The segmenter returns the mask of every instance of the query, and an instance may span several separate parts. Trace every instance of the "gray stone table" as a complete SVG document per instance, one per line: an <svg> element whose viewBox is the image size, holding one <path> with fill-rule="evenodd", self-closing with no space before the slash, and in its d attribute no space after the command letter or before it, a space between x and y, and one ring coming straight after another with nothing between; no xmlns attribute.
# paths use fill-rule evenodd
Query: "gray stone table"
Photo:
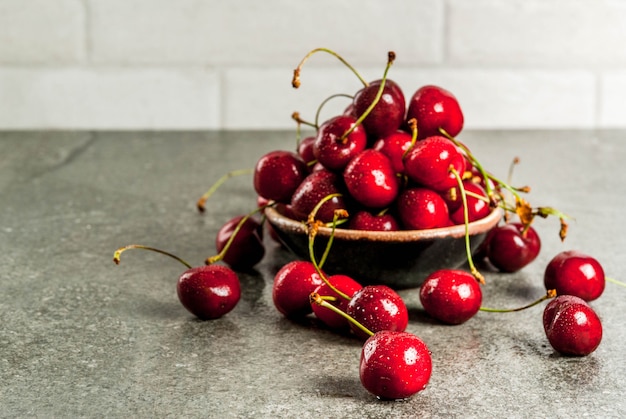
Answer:
<svg viewBox="0 0 626 419"><path fill-rule="evenodd" d="M432 378L426 390L403 402L380 401L363 390L358 379L359 340L327 331L311 318L299 323L282 318L271 302L271 285L275 271L293 256L266 237L267 255L254 272L240 274L244 294L237 307L221 319L199 322L178 303L174 284L185 267L159 254L136 250L124 253L120 267L111 262L115 248L137 242L168 250L197 265L215 253L214 237L219 226L233 216L251 211L256 203L250 176L232 178L209 200L206 214L197 213L194 203L224 172L251 167L262 154L273 149L293 149L296 140L293 132L0 132L0 416L5 417L581 417L626 417L626 289L609 283L603 296L592 303L604 322L604 339L596 352L585 358L561 357L548 344L541 324L542 306L507 315L481 312L462 326L443 326L428 319L421 311L416 289L400 291L412 313L408 330L420 336L431 348L434 365ZM557 219L538 220L535 225L544 243L538 260L514 275L485 271L484 305L515 308L543 295L543 268L558 251L574 248L598 257L610 277L626 280L626 224L622 219L626 204L625 187L626 131L467 131L460 136L489 170L506 177L511 159L520 157L512 183L534 187L528 198L533 205L553 206L573 217L567 241L559 242Z"/></svg>

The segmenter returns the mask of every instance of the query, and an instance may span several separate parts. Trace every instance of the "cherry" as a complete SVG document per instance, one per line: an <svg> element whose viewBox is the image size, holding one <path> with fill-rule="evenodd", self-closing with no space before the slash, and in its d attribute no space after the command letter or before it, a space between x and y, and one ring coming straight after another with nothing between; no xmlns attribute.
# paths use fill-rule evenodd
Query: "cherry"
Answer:
<svg viewBox="0 0 626 419"><path fill-rule="evenodd" d="M406 110L406 106L404 94L398 84L391 80L386 79L381 96L376 104L362 122L368 137L376 139L387 136L400 128L404 121ZM376 80L364 87L355 94L353 101L353 112L360 116L366 112L378 94L383 80Z"/></svg>
<svg viewBox="0 0 626 419"><path fill-rule="evenodd" d="M395 173L403 174L405 171L403 158L408 149L413 145L413 139L411 135L404 131L398 130L390 134L377 140L372 146L373 149L380 151L387 156L390 160Z"/></svg>
<svg viewBox="0 0 626 419"><path fill-rule="evenodd" d="M362 125L356 125L357 119L344 115L339 115L323 123L319 129L313 145L313 151L316 158L323 166L331 170L342 170L352 158L365 149L367 145L367 138L366 133ZM348 135L344 135L350 130L352 130Z"/></svg>
<svg viewBox="0 0 626 419"><path fill-rule="evenodd" d="M262 226L259 221L251 217L246 218L243 222L244 216L236 216L224 224L217 233L215 242L217 251L221 253L225 248L236 229L240 226L231 243L223 255L222 260L231 267L237 270L246 270L251 268L263 259L265 252L265 247L263 243Z"/></svg>
<svg viewBox="0 0 626 419"><path fill-rule="evenodd" d="M400 226L396 218L390 213L386 212L375 214L365 210L362 210L355 213L350 219L348 224L348 228L355 230L380 231L396 231L400 230Z"/></svg>
<svg viewBox="0 0 626 419"><path fill-rule="evenodd" d="M491 211L491 209L487 195L483 187L470 181L464 181L463 186L466 192L467 198L468 222L472 222L486 217ZM461 194L457 186L454 193L456 197L456 202L460 202L460 206L455 209L450 210L450 207L455 208L455 204L450 205L452 201L448 200L447 201L450 212L450 219L455 224L464 224L465 220L464 215L464 209L460 198Z"/></svg>
<svg viewBox="0 0 626 419"><path fill-rule="evenodd" d="M464 174L466 159L453 142L447 138L440 136L431 136L418 142L409 150L404 159L405 170L408 177L414 181L422 185L438 191L444 191L450 188L457 186L457 179L451 172L451 167L460 174Z"/></svg>
<svg viewBox="0 0 626 419"><path fill-rule="evenodd" d="M604 290L605 286L605 276L604 271L600 263L594 258L579 251L573 250L568 250L559 253L550 261L546 268L544 275L544 282L547 289L555 289L558 294L574 295L586 301L591 301L600 297Z"/></svg>
<svg viewBox="0 0 626 419"><path fill-rule="evenodd" d="M427 85L418 89L411 98L409 102L406 118L408 119L415 118L418 123L418 138L421 139L440 134L440 128L446 131L450 136L455 137L460 133L463 127L464 119L462 111L456 97L450 92L440 87L432 85Z"/></svg>
<svg viewBox="0 0 626 419"><path fill-rule="evenodd" d="M278 202L289 203L294 191L309 173L308 167L304 161L298 154L289 151L279 150L268 152L258 160L255 167L253 181L254 188L259 195Z"/></svg>
<svg viewBox="0 0 626 419"><path fill-rule="evenodd" d="M367 339L362 348L359 367L360 381L365 389L379 398L392 400L405 399L425 389L430 379L432 371L432 359L427 345L415 335L407 332L391 331L379 331Z"/></svg>
<svg viewBox="0 0 626 419"><path fill-rule="evenodd" d="M384 330L395 331L404 331L408 324L408 311L404 302L400 296L394 290L387 286L383 285L367 285L355 293L348 304L346 311L347 314L373 333ZM351 323L351 327L357 336L365 339L369 336L363 330Z"/></svg>
<svg viewBox="0 0 626 419"><path fill-rule="evenodd" d="M234 271L225 266L219 265L206 265L186 270L179 278L177 285L177 295L185 308L200 319L213 319L218 318L231 311L239 301L241 292L239 280Z"/></svg>
<svg viewBox="0 0 626 419"><path fill-rule="evenodd" d="M328 284L329 282L334 287L342 292L346 296L352 298L356 292L362 288L362 285L347 275L337 274L327 278L328 283L324 282L315 289L314 292L327 300L331 304L345 313L349 300L340 295L331 288ZM349 328L349 323L347 319L328 308L310 301L314 315L318 318L326 325L330 328L336 330L345 330ZM328 299L330 297L335 300Z"/></svg>
<svg viewBox="0 0 626 419"><path fill-rule="evenodd" d="M122 252L131 248L148 250L163 254L179 261L188 268L179 278L177 284L177 294L182 305L190 312L199 318L205 320L218 318L230 312L237 304L240 299L241 293L240 282L235 272L226 266L218 265L207 265L193 268L186 262L173 254L151 247L140 245L129 245L116 250L113 260L116 264L120 264L120 256Z"/></svg>
<svg viewBox="0 0 626 419"><path fill-rule="evenodd" d="M292 196L290 208L295 218L301 220L306 220L309 214L324 197L335 194L341 194L343 187L341 176L326 169L320 169L313 172L306 177L298 187ZM339 209L346 209L346 204L343 196L336 196L323 204L316 214L316 218L323 222L331 222L333 218L335 211Z"/></svg>
<svg viewBox="0 0 626 419"><path fill-rule="evenodd" d="M546 305L543 315L543 326L549 342L556 351L564 355L583 356L590 354L598 347L602 339L602 325L600 319L594 310L581 298L569 295L559 295Z"/></svg>
<svg viewBox="0 0 626 419"><path fill-rule="evenodd" d="M449 217L446 204L442 197L434 191L426 188L415 187L404 190L399 196L397 200L397 207L400 220L405 229L414 230L437 228L449 225Z"/></svg>
<svg viewBox="0 0 626 419"><path fill-rule="evenodd" d="M525 226L521 223L515 222L509 222L493 229L488 235L486 239L486 254L489 261L498 269L503 272L516 272L535 260L539 253L541 248L541 242L538 235L532 226Z"/></svg>
<svg viewBox="0 0 626 419"><path fill-rule="evenodd" d="M307 165L309 166L316 160L313 149L313 145L315 141L315 136L308 136L301 140L298 145L298 154Z"/></svg>
<svg viewBox="0 0 626 419"><path fill-rule="evenodd" d="M431 273L420 286L420 300L424 309L430 316L444 323L456 325L467 321L479 311L482 301L482 292L479 283L473 275L465 271L453 269L443 269Z"/></svg>
<svg viewBox="0 0 626 419"><path fill-rule="evenodd" d="M309 299L310 294L319 286L324 283L317 270L314 264L308 261L301 261L297 260L288 263L281 268L275 275L272 289L272 296L274 304L278 311L289 318L296 318L305 316L311 313L312 309Z"/></svg>
<svg viewBox="0 0 626 419"><path fill-rule="evenodd" d="M381 152L373 149L366 149L353 158L346 167L343 173L343 178L348 191L352 197L361 204L369 208L383 208L388 206L394 201L398 194L399 190L399 182L389 158Z"/></svg>

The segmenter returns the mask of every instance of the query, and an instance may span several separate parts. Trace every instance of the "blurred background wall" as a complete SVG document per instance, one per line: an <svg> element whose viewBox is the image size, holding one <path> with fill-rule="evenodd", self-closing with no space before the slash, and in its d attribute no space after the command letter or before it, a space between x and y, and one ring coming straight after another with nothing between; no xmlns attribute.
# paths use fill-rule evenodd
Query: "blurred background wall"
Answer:
<svg viewBox="0 0 626 419"><path fill-rule="evenodd" d="M455 93L464 110L467 128L601 128L626 127L626 1L614 0L299 0L0 0L0 129L253 129L294 128L291 113L298 110L305 119L312 120L321 101L335 93L353 94L360 86L358 79L335 58L327 54L314 55L302 70L302 87L295 91L291 86L292 71L307 52L316 47L332 48L370 80L382 77L388 50L396 51L397 58L388 76L400 84L408 98L423 84L438 84ZM338 97L322 109L322 118L344 109L348 101Z"/></svg>

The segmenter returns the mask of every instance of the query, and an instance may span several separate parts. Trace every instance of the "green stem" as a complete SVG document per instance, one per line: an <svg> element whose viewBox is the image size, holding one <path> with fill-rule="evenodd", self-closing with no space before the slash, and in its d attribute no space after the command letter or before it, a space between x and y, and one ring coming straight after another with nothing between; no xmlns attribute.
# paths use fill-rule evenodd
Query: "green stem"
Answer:
<svg viewBox="0 0 626 419"><path fill-rule="evenodd" d="M451 166L450 170L456 178L461 194L463 209L465 232L465 244L467 257L470 270L473 276L482 284L486 283L485 282L484 276L478 271L473 262L470 240L469 229L469 217L467 201L467 196L463 182L460 175L456 169Z"/></svg>
<svg viewBox="0 0 626 419"><path fill-rule="evenodd" d="M192 267L189 263L177 256L173 254L153 247L135 244L131 244L120 248L115 251L114 254L113 260L116 264L120 264L120 257L122 253L126 250L131 249L140 249L152 251L168 256L180 262L188 268L191 269Z"/></svg>
<svg viewBox="0 0 626 419"><path fill-rule="evenodd" d="M213 256L209 257L205 260L205 265L210 265L214 263L223 259L242 227L245 222L254 214L262 211L266 208L270 206L274 205L274 201L264 205L257 208L244 216L237 224L235 228L227 241L221 251L217 254Z"/></svg>
<svg viewBox="0 0 626 419"><path fill-rule="evenodd" d="M383 74L379 88L375 97L371 104L369 106L350 128L343 134L339 141L343 141L347 137L356 129L371 112L378 103L382 96L383 92L386 82L388 72L392 64L395 59L395 54L391 50L388 54L388 61Z"/></svg>
<svg viewBox="0 0 626 419"><path fill-rule="evenodd" d="M307 60L314 54L318 52L325 52L335 57L341 61L345 65L354 73L364 86L368 86L368 82L361 76L355 68L351 65L342 57L335 52L329 49L325 48L317 48L310 51L301 61L295 70L292 81L292 86L297 89L300 85L300 72L302 67Z"/></svg>
<svg viewBox="0 0 626 419"><path fill-rule="evenodd" d="M343 317L369 336L375 334L362 324L352 317L337 307L329 303L322 297L318 294L314 292L310 295L310 299L311 303L319 305L328 309Z"/></svg>
<svg viewBox="0 0 626 419"><path fill-rule="evenodd" d="M480 307L480 311L489 312L505 313L506 312L516 312L521 311L539 304L544 301L556 297L556 290L548 290L546 294L537 300L525 306L512 309L499 309L484 307Z"/></svg>
<svg viewBox="0 0 626 419"><path fill-rule="evenodd" d="M625 287L626 287L626 283L622 282L610 277L605 277L605 280L608 282Z"/></svg>
<svg viewBox="0 0 626 419"><path fill-rule="evenodd" d="M315 119L315 128L319 128L319 120L322 108L324 107L326 103L332 99L339 97L344 97L348 98L353 99L353 96L347 94L337 93L339 94L334 94L322 101L318 108L316 112Z"/></svg>
<svg viewBox="0 0 626 419"><path fill-rule="evenodd" d="M206 202L211 195L227 180L232 177L237 176L253 173L253 169L244 169L234 170L227 173L220 177L212 186L197 202L197 207L200 212L204 212Z"/></svg>

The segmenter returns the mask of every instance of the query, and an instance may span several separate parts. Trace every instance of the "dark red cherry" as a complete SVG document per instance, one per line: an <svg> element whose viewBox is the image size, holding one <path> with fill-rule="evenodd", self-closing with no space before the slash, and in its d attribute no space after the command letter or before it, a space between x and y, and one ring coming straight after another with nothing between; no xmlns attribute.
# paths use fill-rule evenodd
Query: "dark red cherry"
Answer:
<svg viewBox="0 0 626 419"><path fill-rule="evenodd" d="M541 242L538 235L532 226L525 228L523 224L516 222L511 222L499 226L490 231L486 240L486 255L490 262L499 270L505 272L515 272L521 269L535 260L539 253L541 248Z"/></svg>
<svg viewBox="0 0 626 419"><path fill-rule="evenodd" d="M389 206L397 197L399 190L399 181L388 157L381 152L373 149L366 149L353 158L346 167L343 173L344 182L352 198L361 204L369 208L383 208Z"/></svg>
<svg viewBox="0 0 626 419"><path fill-rule="evenodd" d="M249 217L243 223L225 254L222 260L231 267L238 270L246 270L251 268L261 261L265 254L265 248L263 243L262 226L255 218ZM215 243L218 253L222 251L240 222L245 216L236 216L224 224L217 233Z"/></svg>
<svg viewBox="0 0 626 419"><path fill-rule="evenodd" d="M406 108L405 97L399 85L391 80L386 79L382 94L378 102L367 116L362 123L368 136L375 139L389 135L399 129L403 123L405 118ZM354 111L357 117L365 113L376 97L381 86L382 80L376 80L371 83L357 92L353 99Z"/></svg>
<svg viewBox="0 0 626 419"><path fill-rule="evenodd" d="M254 171L253 182L255 190L259 195L271 200L279 202L288 203L295 190L308 174L309 171L305 163L299 155L290 151L276 150L263 155L257 162Z"/></svg>
<svg viewBox="0 0 626 419"><path fill-rule="evenodd" d="M564 355L577 356L585 356L595 351L601 342L603 333L601 321L595 311L581 298L569 295L560 295L549 302L544 309L543 320L544 329L549 342L556 351Z"/></svg>
<svg viewBox="0 0 626 419"><path fill-rule="evenodd" d="M347 307L346 313L374 333L385 330L392 331L404 331L408 324L408 311L404 302L398 293L389 287L384 285L367 285L354 294ZM351 322L351 327L357 336L365 339L369 336L353 324Z"/></svg>
<svg viewBox="0 0 626 419"><path fill-rule="evenodd" d="M298 154L307 165L309 165L316 160L313 149L313 147L315 140L315 136L309 136L302 139L298 145Z"/></svg>
<svg viewBox="0 0 626 419"><path fill-rule="evenodd" d="M479 284L475 277L469 273L461 270L451 269L443 269L434 272L427 277L420 287L420 300L425 311L434 318L444 323L457 325L465 322L475 315L481 307L482 299L482 292Z"/></svg>
<svg viewBox="0 0 626 419"><path fill-rule="evenodd" d="M426 344L415 335L407 332L389 331L380 331L368 338L364 344L361 353L359 369L360 381L365 389L379 398L392 400L405 399L425 389L429 382L432 372L432 360L430 352Z"/></svg>
<svg viewBox="0 0 626 419"><path fill-rule="evenodd" d="M390 159L393 168L396 173L402 174L405 172L404 165L404 154L412 146L412 136L406 132L398 130L378 140L373 144L372 148L376 150L380 151Z"/></svg>
<svg viewBox="0 0 626 419"><path fill-rule="evenodd" d="M466 192L468 221L471 222L481 219L487 216L491 211L485 190L478 184L468 181L462 182ZM455 203L461 204L454 209L450 211L450 216L451 221L455 224L464 224L465 220L461 192L457 186L453 195L456 197ZM450 210L450 202L448 199L448 206ZM486 199L481 199L476 196L484 197Z"/></svg>
<svg viewBox="0 0 626 419"><path fill-rule="evenodd" d="M465 158L453 142L446 138L441 136L433 136L417 142L409 151L405 157L404 161L405 171L409 178L418 183L425 186L438 191L445 191L458 185L457 177L449 170L453 167L461 177L465 170Z"/></svg>
<svg viewBox="0 0 626 419"><path fill-rule="evenodd" d="M272 299L277 310L285 316L291 318L303 317L312 312L309 296L323 281L313 264L308 261L292 261L283 266L275 275L272 290Z"/></svg>
<svg viewBox="0 0 626 419"><path fill-rule="evenodd" d="M397 200L397 208L401 224L408 230L418 230L444 227L449 225L449 216L446 204L442 197L435 191L425 188L410 188L403 191L399 196Z"/></svg>
<svg viewBox="0 0 626 419"><path fill-rule="evenodd" d="M604 271L601 265L595 258L576 250L568 250L559 253L550 261L546 268L544 275L544 284L548 290L552 289L556 290L557 295L574 295L586 301L591 301L600 297L604 291L605 285L605 276Z"/></svg>
<svg viewBox="0 0 626 419"><path fill-rule="evenodd" d="M312 310L316 317L320 319L325 325L334 330L345 330L349 329L349 323L347 319L331 310L318 304L311 303ZM362 288L362 285L347 275L337 274L327 278L328 282L345 295L351 298L356 292ZM323 283L316 288L314 292L323 297L335 297L336 301L327 301L345 313L349 300L333 291L327 283Z"/></svg>
<svg viewBox="0 0 626 419"><path fill-rule="evenodd" d="M355 230L380 231L396 231L400 230L400 225L394 216L390 213L376 214L361 209L349 218L348 228Z"/></svg>
<svg viewBox="0 0 626 419"><path fill-rule="evenodd" d="M341 176L326 169L315 170L305 178L293 194L290 207L292 212L296 219L301 220L306 220L311 212L322 199L331 194L343 193L342 182ZM332 198L324 203L320 208L316 214L316 218L324 222L332 222L334 215L334 211L340 209L346 209L346 204L343 196L338 196Z"/></svg>
<svg viewBox="0 0 626 419"><path fill-rule="evenodd" d="M356 119L349 116L341 115L330 119L321 125L317 133L313 148L314 154L317 160L326 168L337 171L342 170L352 158L365 149L367 145L367 137L362 125L357 125L349 135L345 135L352 127L356 125Z"/></svg>
<svg viewBox="0 0 626 419"><path fill-rule="evenodd" d="M237 304L240 299L241 292L239 279L233 270L225 266L219 265L208 265L189 269L180 276L177 283L177 294L183 306L190 312L201 319L216 319L231 311Z"/></svg>
<svg viewBox="0 0 626 419"><path fill-rule="evenodd" d="M455 96L450 92L440 87L432 85L428 85L422 87L415 92L409 102L406 118L408 120L414 118L417 120L418 132L418 138L421 139L436 135L440 135L440 128L444 129L448 134L454 137L460 133L463 127L464 121L463 113Z"/></svg>

